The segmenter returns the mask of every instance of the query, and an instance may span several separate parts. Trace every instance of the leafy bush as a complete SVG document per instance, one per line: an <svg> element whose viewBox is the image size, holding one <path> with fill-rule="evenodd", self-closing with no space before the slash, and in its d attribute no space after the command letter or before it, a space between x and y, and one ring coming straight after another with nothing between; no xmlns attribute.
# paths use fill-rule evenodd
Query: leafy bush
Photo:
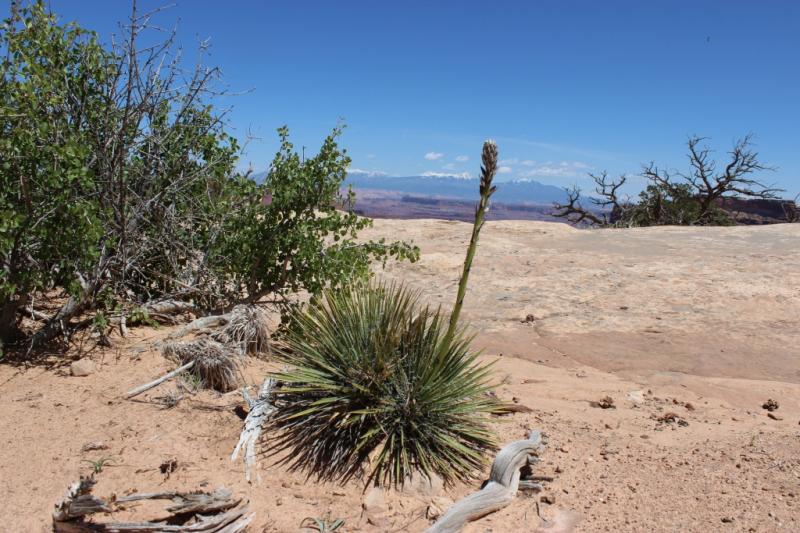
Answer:
<svg viewBox="0 0 800 533"><path fill-rule="evenodd" d="M222 227L220 241L209 261L209 266L230 289L229 300L254 302L269 294L281 300L289 293L305 290L315 294L327 286L338 287L369 274L369 266L374 261L386 262L387 258L417 260L419 249L403 242L388 243L384 241L356 242L358 231L373 225L370 219L357 216L353 210L355 196L351 189L344 195L341 190L351 159L338 147L337 140L342 130L338 127L324 141L317 155L303 160L289 141L288 127L279 128L281 146L263 183L259 185L247 180L240 183L239 203Z"/></svg>
<svg viewBox="0 0 800 533"><path fill-rule="evenodd" d="M23 11L19 19L7 19L0 28L0 49L7 51L0 63L0 226L0 339L9 339L16 335L16 310L27 304L33 291L60 285L71 291L80 290L75 272L91 265L97 254L96 244L103 232L99 221L101 208L92 196L94 177L87 163L91 156L92 133L90 125L104 97L104 87L112 76L111 58L98 44L94 35L73 25L58 27L54 16L47 13L40 3Z"/></svg>
<svg viewBox="0 0 800 533"><path fill-rule="evenodd" d="M482 451L495 445L482 417L497 406L488 394L488 367L476 365L476 355L469 351L469 340L458 331L451 340L446 339L447 318L438 311L419 307L417 295L392 285L373 284L326 291L303 311L295 315L288 329L281 358L290 368L276 376L285 385L276 391L278 437L275 453L288 450L285 460L294 467L306 469L325 479L347 480L362 474L365 462L372 463L367 482L401 484L416 470L427 476L437 474L445 480L466 479L483 463Z"/></svg>
<svg viewBox="0 0 800 533"><path fill-rule="evenodd" d="M106 328L111 320L134 314L154 301L170 299L193 302L199 309L211 311L274 294L282 301L288 292L306 290L314 294L329 285L337 286L368 273L370 261L393 257L415 259L418 250L403 243L355 242L357 232L372 223L352 213L352 193L344 199L339 191L350 159L336 146L339 129L326 139L319 154L304 163L293 150L285 128L281 130L282 146L263 185L235 172L239 154L238 142L226 132L224 117L212 107L218 70L199 66L186 73L173 47L174 35L139 50L137 43L148 26L149 16L132 13L125 38L104 49L93 34L70 24L61 26L41 1L13 9L0 32L0 48L8 51L0 67L0 342L17 339L20 312L34 297L58 288L67 297L59 310L38 326L28 345L34 349L88 321L71 322L85 313L104 312L95 325ZM268 205L263 201L270 192L274 201Z"/></svg>

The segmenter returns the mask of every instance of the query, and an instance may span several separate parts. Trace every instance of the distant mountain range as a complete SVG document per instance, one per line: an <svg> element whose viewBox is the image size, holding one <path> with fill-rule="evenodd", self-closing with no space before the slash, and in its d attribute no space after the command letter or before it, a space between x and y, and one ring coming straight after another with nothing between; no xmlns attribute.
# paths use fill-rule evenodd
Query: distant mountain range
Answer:
<svg viewBox="0 0 800 533"><path fill-rule="evenodd" d="M425 176L392 177L384 176L374 176L350 173L344 185L352 185L356 192L360 189L377 189L387 191L394 191L421 196L457 199L476 200L478 196L478 180L444 176L431 177ZM511 181L507 182L496 182L497 190L493 197L493 201L511 204L551 204L558 201L564 201L566 196L564 190L558 187L547 185L534 181Z"/></svg>
<svg viewBox="0 0 800 533"><path fill-rule="evenodd" d="M478 196L478 180L474 178L464 178L453 176L380 176L357 172L348 174L344 186L352 185L358 195L359 190L369 190L392 191L419 196L435 198L448 198L462 200L475 200ZM492 198L496 203L550 205L566 200L566 195L563 189L535 181L496 181L497 191ZM260 184L268 173L259 172L249 176Z"/></svg>
<svg viewBox="0 0 800 533"><path fill-rule="evenodd" d="M344 186L352 185L355 190L370 190L393 191L417 196L439 198L474 200L478 198L478 180L451 176L408 176L402 177L384 176L362 173L349 173ZM566 196L564 190L558 187L528 180L520 181L497 182L497 191L493 197L493 201L511 204L525 204L550 205L554 202L564 201ZM261 172L250 176L257 182L262 182L267 173Z"/></svg>

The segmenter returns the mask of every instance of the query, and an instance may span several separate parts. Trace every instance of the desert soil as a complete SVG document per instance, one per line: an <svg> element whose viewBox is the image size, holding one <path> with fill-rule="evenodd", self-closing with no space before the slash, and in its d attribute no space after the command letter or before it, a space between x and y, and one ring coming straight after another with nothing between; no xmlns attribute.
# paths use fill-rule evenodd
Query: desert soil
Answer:
<svg viewBox="0 0 800 533"><path fill-rule="evenodd" d="M532 428L543 429L549 440L536 473L553 478L539 494L522 494L509 506L470 525L465 531L800 531L800 225L721 228L662 228L588 231L545 222L489 222L484 229L463 314L477 334L474 347L483 349L483 360L494 362L498 397L529 407L531 411L491 420L502 444L521 438ZM120 400L120 394L171 369L153 344L170 330L137 328L126 338L113 337L113 348L93 347L86 355L98 368L86 377L70 376L69 361L31 366L0 364L0 490L3 495L0 530L12 532L50 531L52 507L71 483L105 458L95 491L99 495L225 487L247 499L256 515L250 531L297 531L304 516L343 518L345 531L421 531L431 523L430 516L479 486L479 482L451 487L416 482L402 492L367 490L354 482L344 487L310 480L262 455L258 467L259 482L246 483L242 463L229 460L243 423L235 410L244 404L237 393L188 395L171 409L159 403L177 388L169 382L133 401ZM376 220L372 235L415 240L423 252L418 264L391 265L377 275L408 283L433 305L451 305L470 228L465 223L425 220L406 221ZM244 373L248 383L258 386L271 363L253 360ZM770 397L780 404L770 418L761 405ZM126 520L137 514L135 508L104 519ZM160 464L174 460L175 471L162 473ZM89 450L88 443L102 443L107 449ZM614 406L598 406L608 396Z"/></svg>

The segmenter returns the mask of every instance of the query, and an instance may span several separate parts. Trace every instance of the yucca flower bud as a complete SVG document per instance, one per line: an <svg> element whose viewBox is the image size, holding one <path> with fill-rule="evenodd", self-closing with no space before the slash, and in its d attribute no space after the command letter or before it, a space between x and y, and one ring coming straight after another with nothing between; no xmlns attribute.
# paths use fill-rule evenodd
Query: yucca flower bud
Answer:
<svg viewBox="0 0 800 533"><path fill-rule="evenodd" d="M491 186L492 181L497 171L498 165L498 147L494 140L489 139L484 142L482 153L482 164L481 171L480 192L481 196L489 196L494 192L496 188Z"/></svg>

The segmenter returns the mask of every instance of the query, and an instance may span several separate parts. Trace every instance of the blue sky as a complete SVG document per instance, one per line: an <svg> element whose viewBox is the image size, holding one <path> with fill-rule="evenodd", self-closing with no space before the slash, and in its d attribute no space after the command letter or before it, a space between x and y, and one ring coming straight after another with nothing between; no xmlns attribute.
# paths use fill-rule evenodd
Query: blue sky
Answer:
<svg viewBox="0 0 800 533"><path fill-rule="evenodd" d="M348 148L356 169L398 175L441 173L476 175L482 139L496 138L504 158L501 180L528 178L555 185L587 184L586 171L634 174L649 160L671 168L686 168L685 141L690 134L708 135L721 158L737 137L753 132L763 161L781 168L763 179L800 194L800 1L559 1L539 2L283 1L279 2L180 0L156 20L165 26L178 22L180 43L189 51L202 39L211 38L210 63L221 67L231 90L250 92L225 100L235 107L229 119L240 137L250 131L261 139L250 143L242 165L265 169L277 147L275 128L288 124L296 145L312 151L341 119L348 125L342 143ZM50 0L55 11L108 37L128 12L130 2L119 0ZM140 0L143 9L166 3Z"/></svg>

